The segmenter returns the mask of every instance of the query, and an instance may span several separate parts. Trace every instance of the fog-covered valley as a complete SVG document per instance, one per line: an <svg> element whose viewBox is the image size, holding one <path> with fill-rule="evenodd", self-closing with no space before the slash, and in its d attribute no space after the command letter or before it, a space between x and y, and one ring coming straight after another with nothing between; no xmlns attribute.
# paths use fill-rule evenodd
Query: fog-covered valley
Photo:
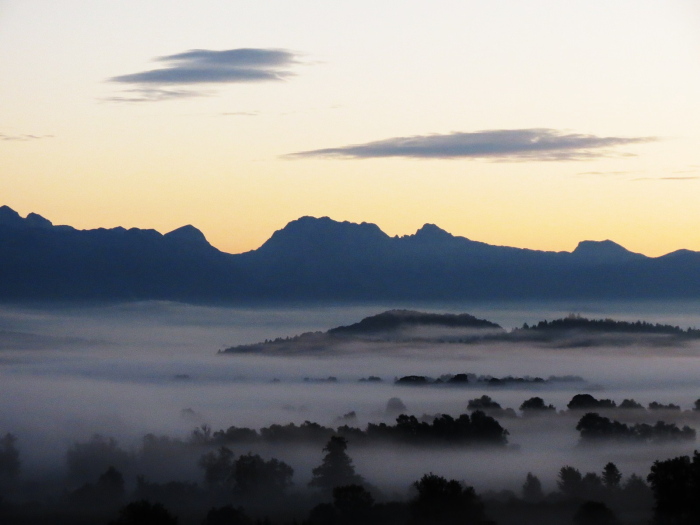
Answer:
<svg viewBox="0 0 700 525"><path fill-rule="evenodd" d="M692 341L678 346L633 345L559 348L522 344L370 344L360 341L338 353L332 351L293 356L216 353L223 348L347 325L396 305L284 308L219 308L155 302L103 306L67 306L63 308L3 306L0 310L0 434L13 433L20 454L22 498L47 486L72 489L95 478L70 478L66 452L77 443L89 443L95 434L112 439L131 459L121 467L127 487L134 487L137 474L153 482L182 481L204 483L198 457L222 444L214 441L199 448L165 447L160 460L147 459L143 437L148 434L190 444L194 429L260 428L309 421L331 428L347 425L363 429L370 423L393 424L398 413L387 409L388 400L399 397L407 413L417 417L466 414L468 401L487 395L504 408L513 408L517 417L493 416L508 432L506 447L419 446L347 442L357 472L385 494L406 499L408 486L428 472L473 485L478 492L509 490L519 494L528 471L539 477L545 492L557 490L557 474L562 465L599 473L612 460L626 477L634 473L645 479L654 460L692 454L696 441L584 446L575 427L582 414L567 412L567 404L580 392L612 400L634 399L645 407L652 402L679 404L681 410L645 411L644 415L614 411L609 418L634 422L661 420L700 429L700 412L692 411L700 393L700 346ZM411 306L426 311L467 312L509 328L578 312L593 317L661 322L686 327L698 326L695 303L664 305L650 303L605 305L568 304L436 305ZM323 443L290 443L262 441L226 443L236 456L250 452L283 461L294 469L293 490L305 492L313 468L323 460ZM491 386L487 384L408 386L395 385L395 378L412 375L437 377L456 373L525 377L578 376L583 380ZM557 408L551 415L527 418L518 410L523 401L537 396Z"/></svg>

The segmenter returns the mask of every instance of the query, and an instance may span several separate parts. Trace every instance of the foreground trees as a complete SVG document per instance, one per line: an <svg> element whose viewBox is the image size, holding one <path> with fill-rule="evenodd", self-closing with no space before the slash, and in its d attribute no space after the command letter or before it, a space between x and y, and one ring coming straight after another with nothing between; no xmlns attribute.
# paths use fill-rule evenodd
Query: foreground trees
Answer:
<svg viewBox="0 0 700 525"><path fill-rule="evenodd" d="M232 451L225 446L203 455L199 461L199 465L204 471L205 481L210 489L224 493L229 492L250 499L277 498L281 497L288 487L292 486L293 469L287 464L274 458L266 460L256 454L248 453L235 459Z"/></svg>
<svg viewBox="0 0 700 525"><path fill-rule="evenodd" d="M484 506L472 487L464 486L456 480L449 480L431 473L423 476L420 480L415 482L412 486L417 490L417 494L409 503L410 525L466 525L487 523L484 513Z"/></svg>
<svg viewBox="0 0 700 525"><path fill-rule="evenodd" d="M691 458L687 456L682 456L662 461L655 461L647 478L654 494L655 502L655 518L658 523L670 523L676 525L687 525L700 523L700 455L696 450Z"/></svg>

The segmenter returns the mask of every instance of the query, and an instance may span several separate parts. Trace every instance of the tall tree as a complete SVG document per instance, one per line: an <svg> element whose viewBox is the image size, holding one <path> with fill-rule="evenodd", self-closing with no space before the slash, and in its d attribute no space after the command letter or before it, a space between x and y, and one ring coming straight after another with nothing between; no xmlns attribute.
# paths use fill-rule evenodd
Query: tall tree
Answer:
<svg viewBox="0 0 700 525"><path fill-rule="evenodd" d="M344 437L338 436L332 436L326 445L323 449L326 453L320 465L312 470L313 476L308 486L330 491L336 487L350 485L365 485L364 479L356 473L351 459L346 452L347 446L347 441Z"/></svg>
<svg viewBox="0 0 700 525"><path fill-rule="evenodd" d="M617 467L614 463L610 462L605 465L602 475L603 484L609 489L616 489L620 488L620 484L622 477L622 475Z"/></svg>
<svg viewBox="0 0 700 525"><path fill-rule="evenodd" d="M544 500L544 495L541 484L540 480L534 475L528 471L525 482L522 488L522 495L524 500L530 502L538 502Z"/></svg>

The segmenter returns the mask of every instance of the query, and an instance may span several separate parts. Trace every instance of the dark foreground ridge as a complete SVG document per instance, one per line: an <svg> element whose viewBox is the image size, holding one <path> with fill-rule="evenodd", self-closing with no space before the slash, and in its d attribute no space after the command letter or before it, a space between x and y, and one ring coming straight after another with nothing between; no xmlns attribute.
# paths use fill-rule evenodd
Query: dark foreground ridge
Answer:
<svg viewBox="0 0 700 525"><path fill-rule="evenodd" d="M226 254L211 246L201 232L189 224L164 235L154 230L131 228L80 230L67 226L57 226L34 212L24 218L7 206L0 206L0 301L104 301L163 300L213 304L308 302L573 299L608 300L635 299L700 299L700 252L681 250L654 258L631 252L611 241L582 241L573 252L550 252L490 245L454 235L428 223L412 235L389 237L374 224L338 222L328 218L303 217L289 223L256 250L240 254Z"/></svg>

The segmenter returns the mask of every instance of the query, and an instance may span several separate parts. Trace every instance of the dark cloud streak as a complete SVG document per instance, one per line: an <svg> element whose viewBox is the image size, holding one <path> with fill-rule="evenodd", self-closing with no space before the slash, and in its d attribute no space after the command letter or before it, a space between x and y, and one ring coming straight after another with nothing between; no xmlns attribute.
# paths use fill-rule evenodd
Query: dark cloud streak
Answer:
<svg viewBox="0 0 700 525"><path fill-rule="evenodd" d="M650 142L658 139L651 137L600 137L593 135L566 133L551 129L516 129L514 130L492 130L473 132L458 132L418 136L393 138L361 144L305 151L289 154L285 158L334 158L357 159L394 157L434 159L449 159L468 158L501 161L564 161L585 160L613 156L626 156L630 154L612 152L614 147Z"/></svg>
<svg viewBox="0 0 700 525"><path fill-rule="evenodd" d="M240 48L220 51L198 49L156 58L157 62L164 63L165 67L112 77L107 82L133 85L137 87L126 91L127 96L114 96L104 100L116 102L139 102L158 101L199 96L204 96L204 92L194 89L173 89L174 86L196 86L218 84L269 82L282 81L294 75L290 68L299 63L297 55L291 51L279 49Z"/></svg>

